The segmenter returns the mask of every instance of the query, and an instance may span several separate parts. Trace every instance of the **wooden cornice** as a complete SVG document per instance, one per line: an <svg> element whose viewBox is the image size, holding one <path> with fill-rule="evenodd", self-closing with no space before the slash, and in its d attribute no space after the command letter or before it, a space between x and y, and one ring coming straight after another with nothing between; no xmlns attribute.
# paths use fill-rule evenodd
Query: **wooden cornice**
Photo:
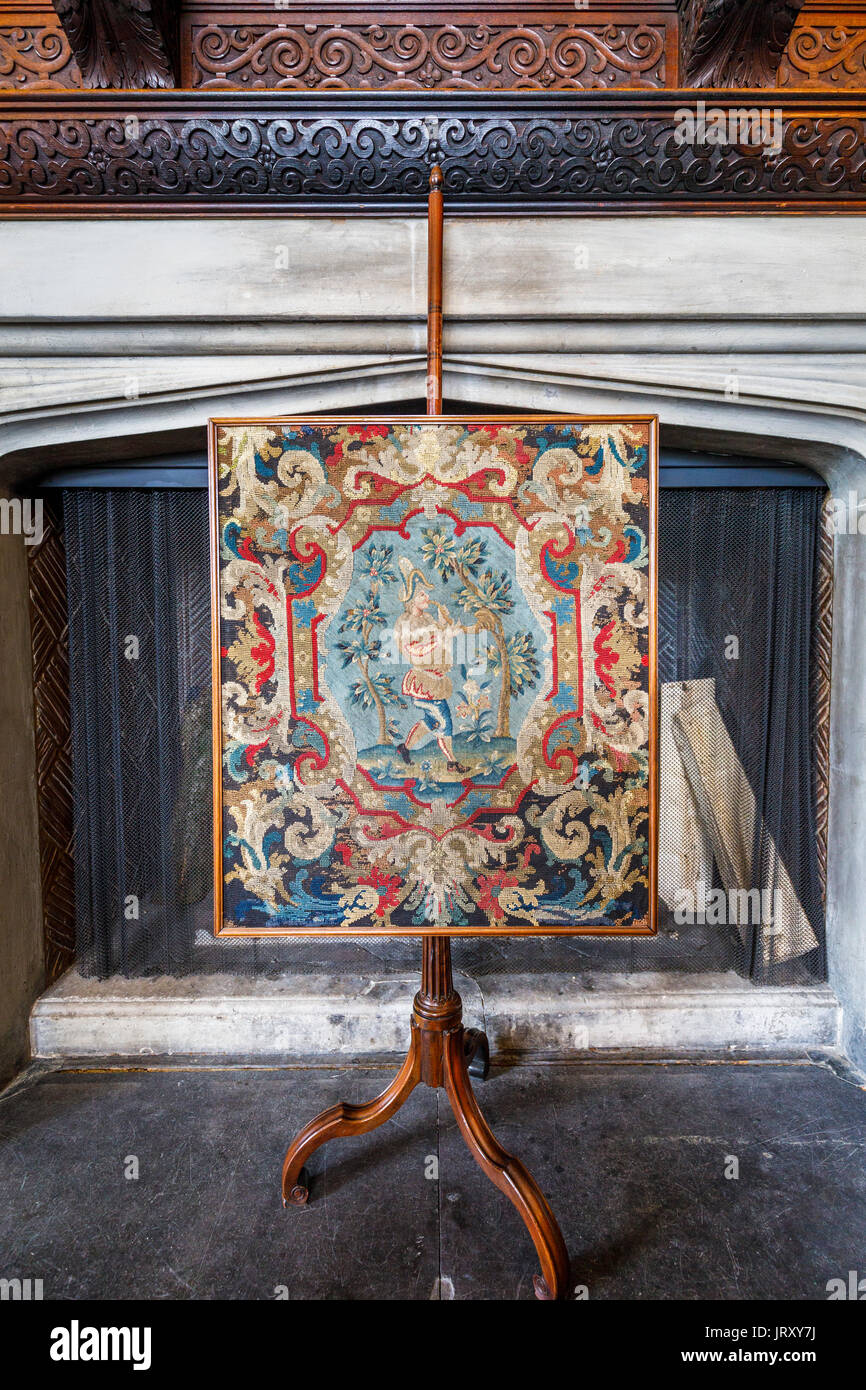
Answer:
<svg viewBox="0 0 866 1390"><path fill-rule="evenodd" d="M0 211L6 215L260 215L424 212L433 130L437 130L448 214L547 212L578 214L703 211L858 212L866 210L866 95L810 92L709 92L700 94L705 110L696 114L696 92L631 90L615 93L390 93L373 96L363 93L84 93L0 94ZM765 121L772 142L744 131L740 118L750 110ZM710 128L729 132L724 144L709 136Z"/></svg>
<svg viewBox="0 0 866 1390"><path fill-rule="evenodd" d="M680 82L685 88L763 88L775 86L779 67L804 0L680 0Z"/></svg>

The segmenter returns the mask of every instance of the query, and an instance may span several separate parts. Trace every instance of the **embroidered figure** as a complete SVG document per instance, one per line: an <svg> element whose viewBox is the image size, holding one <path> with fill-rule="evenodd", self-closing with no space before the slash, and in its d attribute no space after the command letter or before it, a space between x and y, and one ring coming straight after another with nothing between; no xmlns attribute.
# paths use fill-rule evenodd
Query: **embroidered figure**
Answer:
<svg viewBox="0 0 866 1390"><path fill-rule="evenodd" d="M422 740L426 731L432 732L447 761L448 771L468 772L469 768L456 760L452 744L453 725L448 700L454 690L449 673L452 663L454 638L458 635L479 632L481 624L471 627L455 624L445 605L430 605L431 584L420 570L406 557L401 557L399 565L403 578L403 613L395 626L395 642L398 653L410 668L404 677L401 689L421 713L421 718L411 728L397 749L406 764L411 764L410 750Z"/></svg>

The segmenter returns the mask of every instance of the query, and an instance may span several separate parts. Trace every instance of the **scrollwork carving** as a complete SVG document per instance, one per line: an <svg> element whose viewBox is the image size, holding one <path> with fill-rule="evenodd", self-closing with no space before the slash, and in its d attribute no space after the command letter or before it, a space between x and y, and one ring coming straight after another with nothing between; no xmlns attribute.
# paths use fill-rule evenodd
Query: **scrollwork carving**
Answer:
<svg viewBox="0 0 866 1390"><path fill-rule="evenodd" d="M294 95L282 105L270 94L222 93L122 98L80 93L36 94L19 102L0 95L0 203L16 211L51 208L67 213L111 206L146 210L343 211L421 210L427 194L431 106L418 96L377 98L354 92L324 99ZM437 95L439 154L450 212L519 209L597 213L604 209L634 212L708 206L732 210L760 206L791 210L854 207L866 201L866 119L856 97L839 94L817 106L807 94L789 97L782 110L779 150L743 145L684 144L678 138L678 110L684 94L630 92L601 102L586 95L558 99L547 94Z"/></svg>
<svg viewBox="0 0 866 1390"><path fill-rule="evenodd" d="M63 30L55 19L54 24L41 22L0 26L0 90L73 88L81 86L81 77Z"/></svg>
<svg viewBox="0 0 866 1390"><path fill-rule="evenodd" d="M608 88L618 85L665 86L666 29L664 23L609 23L580 26L570 23L389 23L383 10L372 24L297 23L276 25L217 22L190 26L192 86L202 88L386 89Z"/></svg>
<svg viewBox="0 0 866 1390"><path fill-rule="evenodd" d="M794 30L779 71L779 85L783 87L800 86L820 86L841 88L866 86L866 17L858 22L847 22L840 24L823 24L804 22Z"/></svg>

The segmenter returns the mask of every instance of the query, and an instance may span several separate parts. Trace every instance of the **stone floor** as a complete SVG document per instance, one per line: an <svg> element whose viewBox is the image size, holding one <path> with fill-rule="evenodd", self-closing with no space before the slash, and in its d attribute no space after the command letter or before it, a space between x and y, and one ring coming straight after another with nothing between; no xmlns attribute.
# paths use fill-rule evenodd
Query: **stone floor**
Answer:
<svg viewBox="0 0 866 1390"><path fill-rule="evenodd" d="M42 1278L45 1299L272 1299L283 1289L293 1299L531 1299L535 1264L531 1242L511 1205L484 1177L465 1150L444 1098L420 1087L391 1125L354 1141L336 1140L311 1160L312 1194L307 1209L283 1211L277 1189L285 1144L305 1121L338 1098L366 1099L384 1086L391 1069L154 1064L152 1070L37 1070L18 1079L0 1101L0 1277ZM842 1069L804 1058L757 1061L618 1059L495 1070L478 1092L500 1140L524 1160L540 1181L559 1219L573 1262L573 1282L595 1299L826 1299L826 1282L863 1266L866 1238L866 1091Z"/></svg>

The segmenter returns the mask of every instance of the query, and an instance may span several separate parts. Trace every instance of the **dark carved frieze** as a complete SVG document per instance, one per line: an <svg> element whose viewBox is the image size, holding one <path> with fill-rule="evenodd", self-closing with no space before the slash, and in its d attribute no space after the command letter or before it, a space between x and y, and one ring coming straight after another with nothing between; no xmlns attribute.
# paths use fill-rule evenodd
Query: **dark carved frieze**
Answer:
<svg viewBox="0 0 866 1390"><path fill-rule="evenodd" d="M90 88L169 88L175 86L177 0L54 0L54 7L65 31L81 72L83 86Z"/></svg>
<svg viewBox="0 0 866 1390"><path fill-rule="evenodd" d="M777 72L804 0L683 0L680 11L680 81L683 86L694 88L773 87L776 83Z"/></svg>
<svg viewBox="0 0 866 1390"><path fill-rule="evenodd" d="M0 202L5 212L74 214L122 210L144 213L255 212L269 213L423 211L432 143L437 138L449 213L544 211L579 213L774 208L789 211L866 208L866 120L863 99L854 94L789 94L765 132L740 121L744 95L714 99L712 123L684 120L683 112L694 110L694 93L631 92L612 94L437 93L435 101L412 95L331 94L327 97L226 92L153 95L72 93L0 97ZM730 135L718 141L719 111Z"/></svg>
<svg viewBox="0 0 866 1390"><path fill-rule="evenodd" d="M674 40L673 22L628 22L574 23L574 9L535 21L531 17L492 22L502 16L477 11L474 16L457 16L419 11L411 22L390 22L387 8L380 6L375 14L325 16L321 10L299 15L294 9L282 24L226 21L190 24L186 39L190 86L206 88L363 89L606 89L620 85L663 87L666 81L666 62Z"/></svg>

